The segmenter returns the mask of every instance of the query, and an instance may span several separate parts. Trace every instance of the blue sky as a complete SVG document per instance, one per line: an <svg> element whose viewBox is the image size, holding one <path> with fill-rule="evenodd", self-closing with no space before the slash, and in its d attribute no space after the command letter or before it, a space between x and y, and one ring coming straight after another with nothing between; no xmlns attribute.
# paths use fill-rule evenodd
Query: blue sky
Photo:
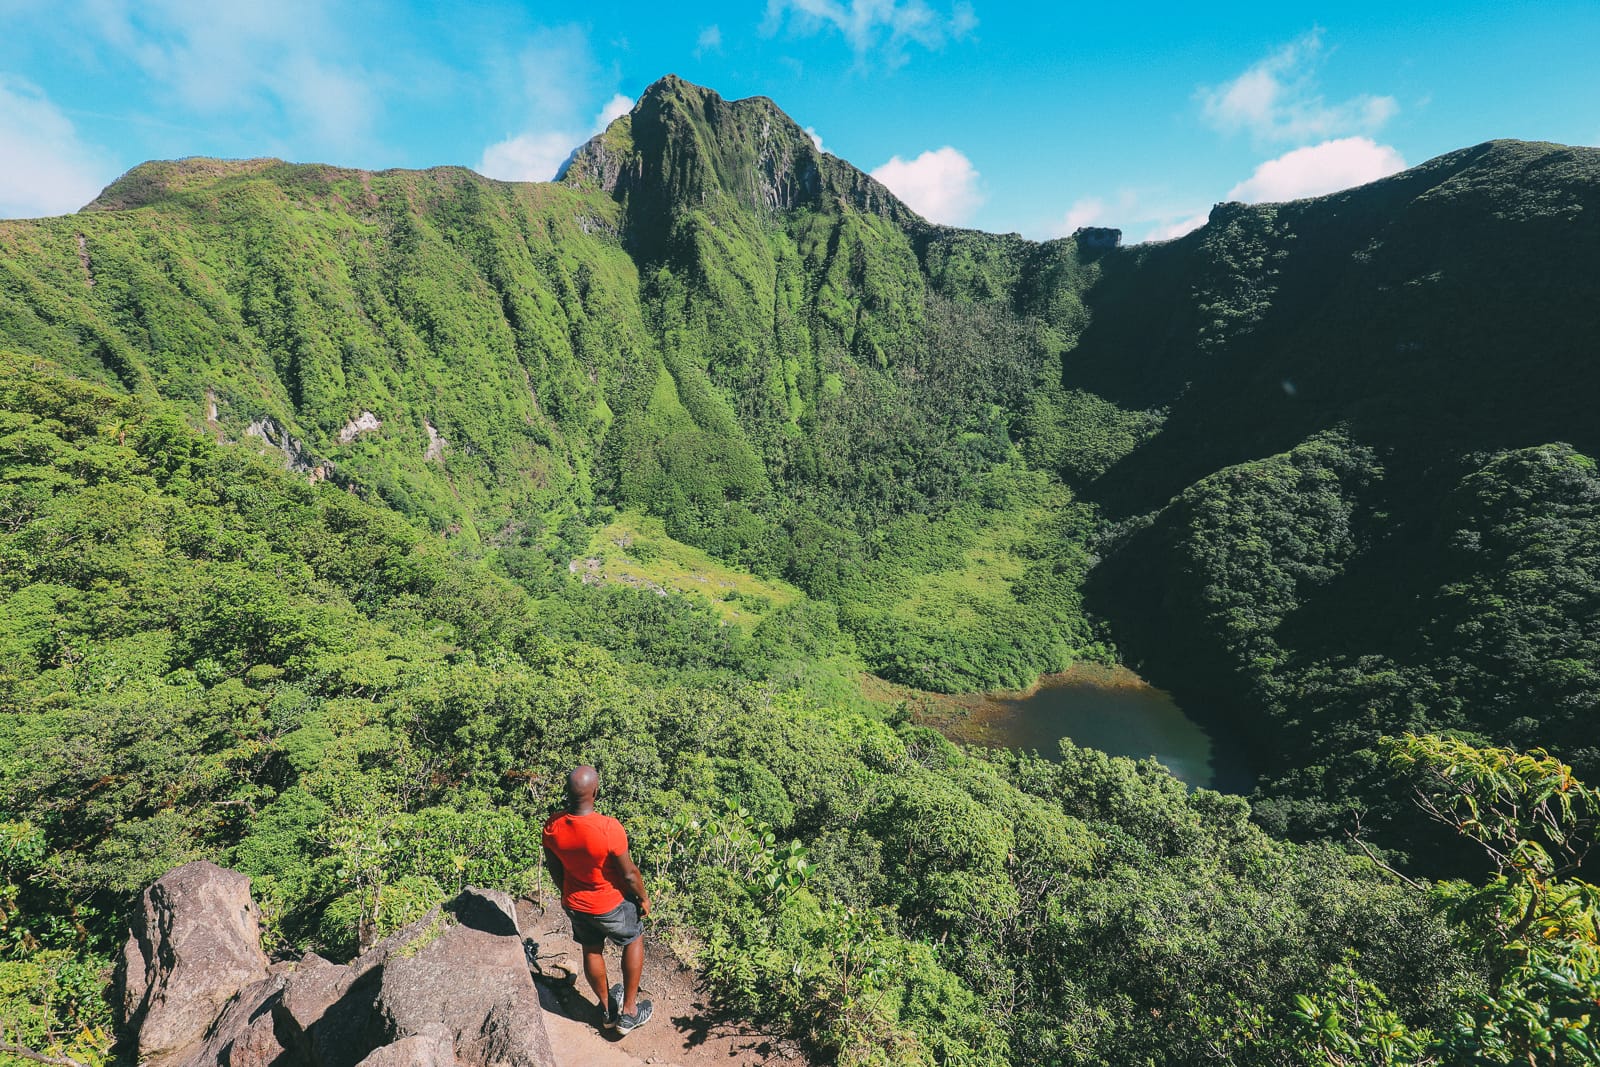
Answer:
<svg viewBox="0 0 1600 1067"><path fill-rule="evenodd" d="M272 156L371 168L464 164L503 179L543 180L572 148L668 71L733 97L766 94L819 137L827 150L873 172L933 220L1044 238L1087 224L1121 226L1131 241L1177 234L1221 199L1278 200L1356 184L1456 148L1501 136L1600 145L1600 3L1493 2L1292 4L1000 3L989 0L764 0L700 4L320 3L315 0L0 0L0 217L71 212L124 170L147 158Z"/></svg>

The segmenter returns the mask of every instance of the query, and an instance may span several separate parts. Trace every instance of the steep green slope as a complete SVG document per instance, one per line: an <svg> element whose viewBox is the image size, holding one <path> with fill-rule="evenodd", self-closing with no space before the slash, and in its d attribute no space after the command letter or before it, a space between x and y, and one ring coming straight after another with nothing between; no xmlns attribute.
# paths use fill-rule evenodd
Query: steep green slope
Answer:
<svg viewBox="0 0 1600 1067"><path fill-rule="evenodd" d="M131 891L163 866L202 854L240 864L259 879L283 944L348 951L381 887L395 923L467 879L529 889L531 829L572 761L598 762L684 942L730 1004L775 1018L846 1062L969 1063L1280 1063L1306 1052L1318 1005L1382 1005L1370 1026L1478 1042L1552 1003L1536 982L1592 988L1593 891L1532 864L1521 879L1425 891L1332 844L1285 845L1260 826L1336 838L1358 818L1436 873L1442 857L1410 820L1381 734L1420 728L1558 749L1591 769L1600 686L1600 446L1593 419L1598 152L1513 143L1486 144L1336 197L1285 205L1220 205L1198 233L1169 244L1113 250L951 230L926 224L860 171L822 153L766 99L731 102L669 77L576 156L560 184L508 186L456 169L375 174L267 161L145 164L75 217L0 225L0 1014L30 1040L101 1050L98 969ZM900 681L942 689L1012 684L1103 648L1085 602L1151 677L1258 744L1267 775L1259 804L1184 789L1166 774L1065 746L1060 763L967 754L853 699L840 675L855 655ZM642 586L584 583L567 569L611 529L660 529L674 560L788 581L801 592L748 616ZM1507 907L1558 887L1547 936L1574 950L1558 974L1501 952ZM1545 776L1580 808L1595 801L1559 766L1421 741L1449 773Z"/></svg>
<svg viewBox="0 0 1600 1067"><path fill-rule="evenodd" d="M1114 463L1081 464L1076 453L1060 457L1061 470L1120 525L1090 589L1090 605L1111 618L1118 642L1156 678L1258 744L1271 793L1302 798L1273 815L1309 833L1339 833L1376 802L1374 741L1385 731L1450 728L1510 745L1551 745L1589 774L1599 767L1600 651L1600 524L1592 459L1600 447L1591 401L1600 389L1593 249L1600 241L1600 152L1502 141L1450 155L1383 182L1318 200L1256 207L1223 204L1194 236L1116 256L1086 299L1094 317L1065 364L1064 384L1115 406L1078 405L1123 444ZM1121 429L1152 408L1156 431Z"/></svg>
<svg viewBox="0 0 1600 1067"><path fill-rule="evenodd" d="M116 182L83 215L0 226L0 340L137 393L184 402L196 423L235 441L253 434L279 450L289 466L387 503L475 551L578 550L604 502L658 514L672 536L823 597L861 603L881 598L871 576L883 547L933 523L946 539L973 541L985 525L1012 521L996 506L986 471L1021 465L1008 431L1027 390L1052 377L1059 330L1014 312L1006 290L1020 276L1023 243L940 230L921 221L871 178L826 154L767 100L728 101L671 77L651 87L634 110L576 154L563 184L508 186L459 170L375 174L267 161L148 163ZM997 591L1033 631L1066 629L1064 639L1014 643L994 670L978 655L914 659L869 638L868 660L906 680L945 688L1024 683L1040 671L1061 668L1088 645L1071 578L1066 598ZM865 606L846 619L863 633L884 628ZM1070 544L1057 570L1076 576L1084 566Z"/></svg>

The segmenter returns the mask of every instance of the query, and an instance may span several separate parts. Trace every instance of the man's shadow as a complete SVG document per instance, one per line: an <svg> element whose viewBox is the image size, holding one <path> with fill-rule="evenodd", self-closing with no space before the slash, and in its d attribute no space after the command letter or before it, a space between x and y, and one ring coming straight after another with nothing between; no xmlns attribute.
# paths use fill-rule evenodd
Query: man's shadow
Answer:
<svg viewBox="0 0 1600 1067"><path fill-rule="evenodd" d="M542 955L539 943L530 937L523 937L523 948L542 1008L548 1012L593 1026L599 1034L609 1041L619 1041L622 1036L606 1027L603 1006L592 1003L578 989L579 973L560 961L569 955L563 950Z"/></svg>

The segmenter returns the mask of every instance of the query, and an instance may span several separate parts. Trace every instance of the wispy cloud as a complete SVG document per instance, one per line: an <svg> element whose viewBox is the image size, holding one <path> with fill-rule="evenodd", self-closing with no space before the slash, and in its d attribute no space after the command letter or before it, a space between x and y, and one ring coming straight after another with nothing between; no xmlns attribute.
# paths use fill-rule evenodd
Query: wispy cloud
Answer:
<svg viewBox="0 0 1600 1067"><path fill-rule="evenodd" d="M1145 241L1157 241L1172 240L1183 236L1205 225L1209 218L1208 211L1180 219L1175 222L1159 223L1141 239Z"/></svg>
<svg viewBox="0 0 1600 1067"><path fill-rule="evenodd" d="M965 39L979 24L970 2L959 0L942 13L922 0L769 0L763 31L770 35L787 26L790 32L803 37L826 31L839 34L852 49L858 69L866 69L876 61L892 71L909 61L909 46L914 44L930 50L942 49L948 42Z"/></svg>
<svg viewBox="0 0 1600 1067"><path fill-rule="evenodd" d="M896 156L870 173L921 215L933 222L954 225L966 223L984 200L979 173L965 155L949 145L936 150L926 151L909 161Z"/></svg>
<svg viewBox="0 0 1600 1067"><path fill-rule="evenodd" d="M1199 94L1206 120L1217 129L1229 133L1245 131L1263 142L1295 142L1374 132L1396 115L1400 107L1393 96L1363 94L1335 103L1328 102L1318 88L1318 72L1325 55L1321 30L1314 30L1270 54L1224 85L1202 89Z"/></svg>
<svg viewBox="0 0 1600 1067"><path fill-rule="evenodd" d="M116 170L97 150L81 142L71 121L35 85L16 77L0 73L0 160L7 161L0 169L0 217L34 217L72 212L94 198Z"/></svg>
<svg viewBox="0 0 1600 1067"><path fill-rule="evenodd" d="M1045 236L1052 238L1068 236L1081 227L1103 225L1121 228L1139 221L1149 214L1149 207L1135 190L1126 188L1109 197L1096 195L1084 196L1074 201L1065 213L1045 230Z"/></svg>
<svg viewBox="0 0 1600 1067"><path fill-rule="evenodd" d="M811 125L804 128L805 134L810 138L819 152L826 152L821 135Z"/></svg>
<svg viewBox="0 0 1600 1067"><path fill-rule="evenodd" d="M720 53L722 49L722 35L719 25L713 24L702 29L698 36L696 46L693 53L696 60L710 53Z"/></svg>
<svg viewBox="0 0 1600 1067"><path fill-rule="evenodd" d="M96 0L82 15L91 32L133 61L149 78L166 89L187 110L201 114L259 115L276 113L320 145L344 147L367 136L378 110L373 78L350 59L346 40L317 0L277 0L269 4L233 4L201 0Z"/></svg>
<svg viewBox="0 0 1600 1067"><path fill-rule="evenodd" d="M1140 188L1122 187L1113 193L1085 195L1073 201L1063 214L1032 230L1029 234L1043 240L1067 237L1080 228L1102 226L1123 230L1130 240L1165 240L1201 225L1207 220L1203 212L1196 217L1194 201L1185 197L1175 197L1173 190L1161 187Z"/></svg>
<svg viewBox="0 0 1600 1067"><path fill-rule="evenodd" d="M1234 185L1222 199L1250 202L1274 202L1324 195L1382 178L1405 168L1405 160L1394 147L1378 143L1370 136L1398 113L1399 106L1392 96L1362 94L1331 104L1320 91L1317 74L1327 55L1321 30L1313 30L1267 56L1227 83L1201 90L1198 95L1206 122L1223 133L1248 132L1256 142L1300 145L1258 165L1250 177ZM1142 240L1167 240L1182 236L1204 225L1209 215L1191 207L1141 220L1146 230Z"/></svg>
<svg viewBox="0 0 1600 1067"><path fill-rule="evenodd" d="M604 104L597 116L591 134L600 133L616 119L630 112L635 102L631 97L621 93L616 93Z"/></svg>

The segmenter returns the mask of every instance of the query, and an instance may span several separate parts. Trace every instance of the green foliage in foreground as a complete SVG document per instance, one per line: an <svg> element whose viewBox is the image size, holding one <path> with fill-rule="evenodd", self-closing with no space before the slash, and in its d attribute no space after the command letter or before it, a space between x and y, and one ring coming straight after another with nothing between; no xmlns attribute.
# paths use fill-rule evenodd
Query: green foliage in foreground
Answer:
<svg viewBox="0 0 1600 1067"><path fill-rule="evenodd" d="M1345 958L1407 1027L1440 1032L1463 991L1493 988L1446 903L1339 848L1282 844L1253 826L1245 801L1185 788L1161 769L1063 745L1062 762L964 754L930 731L880 717L760 670L828 632L803 623L729 640L745 653L683 665L594 617L612 651L583 638L584 613L559 607L593 593L555 570L537 598L386 511L327 485L311 486L185 428L166 411L16 360L4 380L0 480L0 822L6 824L5 1033L63 1050L103 1047L109 1012L97 993L134 892L171 865L205 855L250 872L279 946L347 953L469 881L540 893L535 833L571 764L589 759L602 769L605 807L628 824L668 932L732 1004L845 1063L1193 1063L1257 1015L1283 1020Z"/></svg>
<svg viewBox="0 0 1600 1067"><path fill-rule="evenodd" d="M1258 1010L1244 1027L1226 1032L1224 1046L1281 1064L1335 1065L1526 1064L1576 1065L1600 1063L1596 1026L1600 1018L1600 889L1576 876L1600 826L1600 791L1573 778L1571 768L1541 751L1525 754L1498 748L1483 749L1439 737L1410 735L1384 744L1392 761L1412 775L1421 804L1429 814L1484 848L1496 872L1486 884L1444 883L1432 890L1464 934L1465 945L1485 960L1484 986L1461 998L1446 1024L1433 1029L1412 1026L1397 1012L1386 990L1360 976L1348 960L1334 969L1279 1019Z"/></svg>

